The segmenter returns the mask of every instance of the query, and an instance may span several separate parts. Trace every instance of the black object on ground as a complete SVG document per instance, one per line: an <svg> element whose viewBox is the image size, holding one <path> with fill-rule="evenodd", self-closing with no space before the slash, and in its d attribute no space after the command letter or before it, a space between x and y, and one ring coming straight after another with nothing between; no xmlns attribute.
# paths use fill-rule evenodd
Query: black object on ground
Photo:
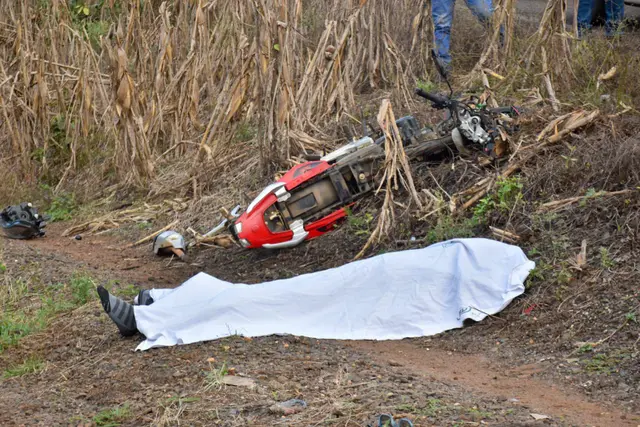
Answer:
<svg viewBox="0 0 640 427"><path fill-rule="evenodd" d="M6 237L14 239L30 239L36 237L41 237L45 235L46 222L48 217L40 215L35 207L30 203L22 203L18 205L6 207L0 214L0 225Z"/></svg>

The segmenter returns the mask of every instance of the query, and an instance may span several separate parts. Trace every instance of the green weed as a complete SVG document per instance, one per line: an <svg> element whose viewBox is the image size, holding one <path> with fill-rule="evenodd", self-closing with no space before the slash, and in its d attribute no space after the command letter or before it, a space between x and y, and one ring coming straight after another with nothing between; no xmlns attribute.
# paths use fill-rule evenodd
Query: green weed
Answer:
<svg viewBox="0 0 640 427"><path fill-rule="evenodd" d="M132 414L128 404L115 408L107 409L100 412L93 417L92 420L96 425L98 427L114 427L119 426L130 418Z"/></svg>
<svg viewBox="0 0 640 427"><path fill-rule="evenodd" d="M511 211L519 201L523 200L523 195L522 191L523 187L519 177L511 177L509 178L500 178L496 184L496 191L492 194L488 195L479 201L474 210L474 217L477 222L482 222L490 215L495 212L507 213Z"/></svg>
<svg viewBox="0 0 640 427"><path fill-rule="evenodd" d="M105 0L101 0L88 2L81 0L71 0L70 3L72 14L72 20L75 28L80 34L85 35L92 46L97 52L101 51L100 39L108 34L111 24L111 20L102 20L103 13L102 12L105 5ZM112 18L117 15L117 9L114 15L107 13L103 14L107 18ZM114 4L119 10L119 1Z"/></svg>
<svg viewBox="0 0 640 427"><path fill-rule="evenodd" d="M534 247L535 248L530 249L527 254L530 257L537 256L541 255L541 253L538 249Z"/></svg>
<svg viewBox="0 0 640 427"><path fill-rule="evenodd" d="M426 405L420 409L420 414L431 417L435 417L439 413L446 409L446 405L444 405L440 399L434 398L429 398Z"/></svg>
<svg viewBox="0 0 640 427"><path fill-rule="evenodd" d="M226 361L220 368L216 368L211 361L209 364L209 370L206 374L206 377L204 391L208 391L212 389L220 389L224 383L222 381L224 377L228 375L228 371Z"/></svg>
<svg viewBox="0 0 640 427"><path fill-rule="evenodd" d="M362 215L357 216L353 215L348 210L347 214L348 222L349 226L353 229L356 235L369 235L371 232L371 225L374 219L373 215L371 213L367 212Z"/></svg>
<svg viewBox="0 0 640 427"><path fill-rule="evenodd" d="M123 298L128 298L137 296L139 294L140 290L139 288L132 284L127 285L119 288L113 292L116 296Z"/></svg>
<svg viewBox="0 0 640 427"><path fill-rule="evenodd" d="M417 413L418 409L414 406L412 404L408 404L404 403L406 404L400 404L395 407L395 408L397 412L406 413Z"/></svg>
<svg viewBox="0 0 640 427"><path fill-rule="evenodd" d="M234 140L241 143L250 141L256 137L257 133L256 128L249 123L244 121L239 124L237 128L234 136Z"/></svg>
<svg viewBox="0 0 640 427"><path fill-rule="evenodd" d="M40 330L39 319L35 318L31 318L22 312L12 313L14 312L3 312L0 318L0 352L1 352L8 347L16 344L22 338L29 335L34 332Z"/></svg>
<svg viewBox="0 0 640 427"><path fill-rule="evenodd" d="M152 222L144 221L136 224L136 227L140 230L142 231L151 229L153 226Z"/></svg>
<svg viewBox="0 0 640 427"><path fill-rule="evenodd" d="M556 279L559 284L566 284L570 283L573 279L573 275L571 271L564 265L562 265L560 270L557 274Z"/></svg>
<svg viewBox="0 0 640 427"><path fill-rule="evenodd" d="M50 285L40 291L38 295L29 295L29 283L19 280L9 281L0 291L0 335L0 352L17 343L23 338L46 328L50 320L58 314L85 304L90 300L94 285L92 278L79 276L72 279L67 286L63 284ZM14 307L20 302L27 299L34 304L29 304L22 308Z"/></svg>
<svg viewBox="0 0 640 427"><path fill-rule="evenodd" d="M84 276L79 276L71 279L70 283L70 287L72 295L72 300L75 305L84 305L90 300L92 295L95 288L95 284L91 278Z"/></svg>
<svg viewBox="0 0 640 427"><path fill-rule="evenodd" d="M37 373L41 371L45 368L45 363L42 359L36 358L30 358L23 363L7 369L4 371L3 376L5 379L25 376L25 375Z"/></svg>
<svg viewBox="0 0 640 427"><path fill-rule="evenodd" d="M474 218L457 220L450 216L444 216L439 218L435 226L429 230L426 237L426 241L430 244L448 240L455 238L469 238L475 236L474 228L478 225Z"/></svg>
<svg viewBox="0 0 640 427"><path fill-rule="evenodd" d="M7 269L6 265L4 263L0 262L0 274L5 273Z"/></svg>
<svg viewBox="0 0 640 427"><path fill-rule="evenodd" d="M582 354L593 351L593 345L588 343L581 346L578 351L578 354Z"/></svg>
<svg viewBox="0 0 640 427"><path fill-rule="evenodd" d="M618 367L624 360L633 357L630 353L622 351L616 351L610 354L602 353L595 354L588 360L582 362L585 369L590 372L607 375L614 373L618 371Z"/></svg>
<svg viewBox="0 0 640 427"><path fill-rule="evenodd" d="M424 90L426 92L431 92L437 89L437 87L434 83L429 80L422 80L418 79L416 82L416 86L420 89Z"/></svg>
<svg viewBox="0 0 640 427"><path fill-rule="evenodd" d="M603 269L609 269L614 267L615 266L615 262L611 257L609 252L607 248L601 247L599 251L600 257L600 264Z"/></svg>
<svg viewBox="0 0 640 427"><path fill-rule="evenodd" d="M589 188L585 194L585 195L579 203L580 207L585 207L589 199L591 199L599 197L602 193L603 192L598 192L593 188Z"/></svg>
<svg viewBox="0 0 640 427"><path fill-rule="evenodd" d="M468 415L470 415L472 419L477 422L484 419L491 418L493 417L493 413L487 411L483 411L477 408L478 407L474 407L472 408L467 410Z"/></svg>
<svg viewBox="0 0 640 427"><path fill-rule="evenodd" d="M47 213L50 217L50 222L64 221L72 218L73 214L77 207L74 196L68 194L64 194L58 196L52 201Z"/></svg>
<svg viewBox="0 0 640 427"><path fill-rule="evenodd" d="M541 259L542 260L537 261L535 268L531 271L529 276L525 284L526 289L532 288L535 284L545 282L549 276L553 271L553 266Z"/></svg>

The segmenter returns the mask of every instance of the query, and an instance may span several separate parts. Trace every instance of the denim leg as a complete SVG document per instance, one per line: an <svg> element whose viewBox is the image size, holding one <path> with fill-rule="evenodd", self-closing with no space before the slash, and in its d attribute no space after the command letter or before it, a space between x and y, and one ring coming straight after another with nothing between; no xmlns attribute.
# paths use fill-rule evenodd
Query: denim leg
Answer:
<svg viewBox="0 0 640 427"><path fill-rule="evenodd" d="M624 0L604 0L605 9L606 21L605 27L607 36L615 35L618 31L624 17Z"/></svg>
<svg viewBox="0 0 640 427"><path fill-rule="evenodd" d="M491 18L495 10L492 3L492 0L465 0L468 7L472 13L481 23L487 27L489 27L491 20ZM501 26L500 31L500 43L503 47L504 43L504 26Z"/></svg>
<svg viewBox="0 0 640 427"><path fill-rule="evenodd" d="M450 51L450 38L455 0L432 0L432 18L434 25L434 38L436 46L436 52L438 57L446 67L450 67L451 60Z"/></svg>
<svg viewBox="0 0 640 427"><path fill-rule="evenodd" d="M588 30L592 27L591 22L592 20L593 0L579 0L579 4L577 12L577 18L579 32L581 35L584 30Z"/></svg>
<svg viewBox="0 0 640 427"><path fill-rule="evenodd" d="M472 13L482 24L487 25L489 24L494 10L492 0L465 0L468 7Z"/></svg>

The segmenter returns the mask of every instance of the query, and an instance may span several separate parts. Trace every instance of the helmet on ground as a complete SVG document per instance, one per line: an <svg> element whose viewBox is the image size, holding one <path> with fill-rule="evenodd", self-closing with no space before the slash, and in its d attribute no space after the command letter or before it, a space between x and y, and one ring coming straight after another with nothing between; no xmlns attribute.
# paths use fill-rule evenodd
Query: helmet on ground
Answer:
<svg viewBox="0 0 640 427"><path fill-rule="evenodd" d="M45 235L44 230L48 217L39 215L37 209L30 203L22 203L18 205L6 207L0 214L0 225L6 237L14 239L29 239L35 237L41 237Z"/></svg>
<svg viewBox="0 0 640 427"><path fill-rule="evenodd" d="M186 246L184 238L182 235L174 231L169 230L160 234L154 239L153 252L157 255L163 255L174 254L180 258L183 259L185 255Z"/></svg>

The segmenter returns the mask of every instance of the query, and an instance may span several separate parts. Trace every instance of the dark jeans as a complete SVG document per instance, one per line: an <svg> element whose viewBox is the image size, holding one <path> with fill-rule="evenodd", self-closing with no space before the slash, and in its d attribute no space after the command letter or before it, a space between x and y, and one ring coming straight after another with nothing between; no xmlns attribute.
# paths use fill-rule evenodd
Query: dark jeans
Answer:
<svg viewBox="0 0 640 427"><path fill-rule="evenodd" d="M610 36L614 35L618 31L624 17L624 0L604 0L604 6L606 22L605 23L606 34ZM599 0L580 0L577 14L578 16L578 26L580 34L582 35L584 31L591 28L592 15L594 2Z"/></svg>

